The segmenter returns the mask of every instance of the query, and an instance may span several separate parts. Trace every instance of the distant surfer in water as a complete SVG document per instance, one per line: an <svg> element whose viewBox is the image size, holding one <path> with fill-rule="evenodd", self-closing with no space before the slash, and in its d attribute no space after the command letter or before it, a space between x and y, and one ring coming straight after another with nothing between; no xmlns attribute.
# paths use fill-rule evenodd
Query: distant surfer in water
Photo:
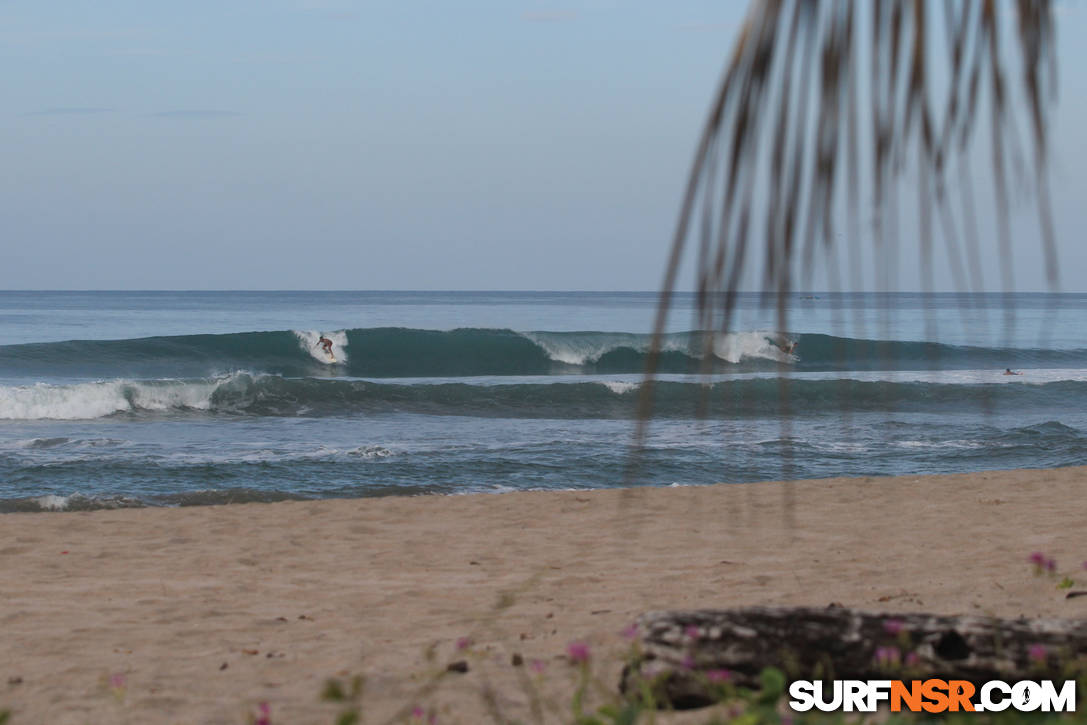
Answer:
<svg viewBox="0 0 1087 725"><path fill-rule="evenodd" d="M1024 373L1020 372L1013 372L1010 368L1006 368L1004 375L1021 375Z"/></svg>
<svg viewBox="0 0 1087 725"><path fill-rule="evenodd" d="M321 345L325 352L329 357L334 359L332 348L333 342L329 339L325 337L322 332L316 345Z"/></svg>

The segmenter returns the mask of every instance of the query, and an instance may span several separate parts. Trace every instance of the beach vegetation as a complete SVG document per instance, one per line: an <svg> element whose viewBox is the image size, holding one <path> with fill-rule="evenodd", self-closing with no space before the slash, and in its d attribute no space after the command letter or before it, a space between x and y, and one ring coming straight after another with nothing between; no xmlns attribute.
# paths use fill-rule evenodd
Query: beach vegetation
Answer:
<svg viewBox="0 0 1087 725"><path fill-rule="evenodd" d="M479 629L446 642L444 648L456 661L441 660L442 642L433 642L422 651L428 669L419 673L420 684L390 719L378 721L393 725L433 725L463 721L455 711L438 705L443 687L459 674L482 672L482 681L477 690L487 722L499 725L526 725L549 722L568 723L572 725L652 725L669 723L678 706L661 697L663 678L634 680L634 686L625 692L605 675L618 669L633 670L647 659L640 640L641 628L635 621L615 633L627 646L617 661L600 653L607 651L584 639L569 641L553 664L512 651L506 658L516 677L522 701L530 713L526 719L507 718L486 670L497 660L490 648L478 644L487 639L488 623L493 623L502 611L513 605L530 582L501 593ZM750 678L723 668L699 670L693 656L688 656L682 665L711 697L697 706L705 711L705 718L683 716L685 725L824 725L874 721L906 725L935 722L981 725L1010 725L1017 722L1087 724L1087 707L1073 713L976 712L922 713L878 713L868 718L859 713L794 712L789 708L788 682L799 679L826 679L829 675L825 667L806 674L786 655L783 667L763 667L752 687ZM889 679L922 679L926 676L904 620L891 616L881 622L886 641L873 652L873 662ZM364 722L366 679L360 676L327 679L319 699L340 706L334 725L355 725ZM1035 643L1025 651L1033 671L1042 672L1055 662L1065 679L1077 681L1077 701L1087 701L1087 658L1070 651ZM1040 551L1025 557L1037 575L1051 581L1057 569L1056 559ZM702 629L692 625L682 629L683 642L693 650L703 636ZM249 723L272 725L267 703L261 703L260 715ZM565 702L546 696L544 692L569 692Z"/></svg>
<svg viewBox="0 0 1087 725"><path fill-rule="evenodd" d="M348 681L331 678L327 680L320 698L325 701L339 704L343 707L335 721L335 725L355 725L361 721L362 703L365 686L365 678L360 675L356 675Z"/></svg>
<svg viewBox="0 0 1087 725"><path fill-rule="evenodd" d="M499 725L526 725L555 722L576 725L663 725L677 720L688 725L842 725L849 723L873 722L907 725L935 722L968 725L1011 725L1015 723L1067 723L1087 725L1087 707L1071 713L1017 712L947 712L942 714L883 711L871 714L821 711L796 712L790 708L789 681L804 678L804 674L772 666L764 667L753 680L725 669L696 670L694 661L689 662L690 675L699 681L711 701L689 711L660 698L662 681L644 680L624 694L600 674L614 670L615 661L603 661L598 650L585 641L570 641L559 659L565 666L555 668L535 667L528 678L525 659L512 656L510 664L519 673L523 699L530 704L530 717L515 720L504 716L496 702L496 694L487 680L477 689L488 717L482 721ZM387 720L377 721L392 725L436 725L465 722L455 711L436 706L447 670L432 668L424 683L405 706ZM902 623L888 618L884 631L898 643L878 648L875 662L890 678L905 679L923 677ZM322 700L344 704L344 710L334 719L335 725L354 725L362 722L364 678L357 676L350 680L329 679L322 694ZM1052 651L1040 643L1028 649L1028 657L1040 666L1053 656L1064 660L1065 679L1076 681L1078 703L1087 698L1087 661L1072 654ZM646 658L638 640L625 635L637 629L628 627L620 634L631 641L621 658L623 667L634 668ZM543 696L547 678L555 678L569 694L565 704ZM468 637L456 641L454 652L468 651L481 666L487 658L471 651L471 646L456 647ZM688 631L686 639L697 642L698 632ZM817 679L826 673L814 673Z"/></svg>
<svg viewBox="0 0 1087 725"><path fill-rule="evenodd" d="M1067 590L1075 586L1075 581L1070 574L1059 575L1057 571L1057 563L1055 559L1047 556L1043 552L1035 551L1029 556L1029 561L1033 566L1034 572L1036 576L1040 576L1044 575L1054 579L1060 577L1056 584L1057 590ZM1087 562L1084 562L1083 568L1087 569Z"/></svg>

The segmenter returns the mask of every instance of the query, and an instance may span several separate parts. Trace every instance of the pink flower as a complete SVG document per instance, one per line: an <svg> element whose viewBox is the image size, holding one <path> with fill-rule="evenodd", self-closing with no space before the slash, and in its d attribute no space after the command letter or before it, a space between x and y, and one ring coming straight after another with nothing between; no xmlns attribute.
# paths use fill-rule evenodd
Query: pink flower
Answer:
<svg viewBox="0 0 1087 725"><path fill-rule="evenodd" d="M1056 567L1056 563L1054 559L1046 556L1040 551L1035 551L1030 556L1028 560L1040 570L1051 572L1055 571Z"/></svg>
<svg viewBox="0 0 1087 725"><path fill-rule="evenodd" d="M116 689L124 689L126 682L126 678L124 674L118 673L110 676L109 681L110 687Z"/></svg>
<svg viewBox="0 0 1087 725"><path fill-rule="evenodd" d="M687 637L693 640L697 641L700 637L700 631L698 627L694 625L688 625L684 631Z"/></svg>
<svg viewBox="0 0 1087 725"><path fill-rule="evenodd" d="M465 636L456 639L456 650L461 651L467 649L472 645L472 638Z"/></svg>
<svg viewBox="0 0 1087 725"><path fill-rule="evenodd" d="M1043 644L1031 644L1028 650L1028 655L1029 659L1035 662L1045 664L1047 657L1047 649Z"/></svg>
<svg viewBox="0 0 1087 725"><path fill-rule="evenodd" d="M681 665L683 669L690 670L694 669L695 664L695 660L690 654L686 654L681 661Z"/></svg>
<svg viewBox="0 0 1087 725"><path fill-rule="evenodd" d="M428 716L423 707L417 705L412 709L411 714L412 719L421 723L425 721L429 725L436 725L437 721L436 713L431 712Z"/></svg>
<svg viewBox="0 0 1087 725"><path fill-rule="evenodd" d="M530 661L529 666L532 671L537 674L541 674L546 668L546 663L538 659L534 659Z"/></svg>
<svg viewBox="0 0 1087 725"><path fill-rule="evenodd" d="M1087 569L1087 561L1084 561L1082 565L1082 566L1086 571Z"/></svg>
<svg viewBox="0 0 1087 725"><path fill-rule="evenodd" d="M732 673L726 669L715 669L707 672L706 675L707 679L711 682L718 683L729 682L732 678Z"/></svg>
<svg viewBox="0 0 1087 725"><path fill-rule="evenodd" d="M904 623L898 619L888 619L883 622L883 628L886 633L893 636L897 635L904 629Z"/></svg>
<svg viewBox="0 0 1087 725"><path fill-rule="evenodd" d="M875 650L874 659L879 666L890 666L899 664L901 660L901 655L900 650L896 647L891 646L889 647L880 647Z"/></svg>
<svg viewBox="0 0 1087 725"><path fill-rule="evenodd" d="M919 655L915 652L911 651L905 656L904 663L907 667L914 667L920 664L920 659Z"/></svg>
<svg viewBox="0 0 1087 725"><path fill-rule="evenodd" d="M633 640L633 639L637 638L638 632L638 623L633 623L625 627L621 632L621 634L624 638ZM1085 562L1085 566L1087 566L1087 562Z"/></svg>
<svg viewBox="0 0 1087 725"><path fill-rule="evenodd" d="M259 715L254 722L254 725L271 725L270 712L270 708L267 702L261 702L258 706Z"/></svg>
<svg viewBox="0 0 1087 725"><path fill-rule="evenodd" d="M571 663L579 664L588 662L590 658L590 649L587 643L579 641L575 641L570 643L567 647L567 655Z"/></svg>

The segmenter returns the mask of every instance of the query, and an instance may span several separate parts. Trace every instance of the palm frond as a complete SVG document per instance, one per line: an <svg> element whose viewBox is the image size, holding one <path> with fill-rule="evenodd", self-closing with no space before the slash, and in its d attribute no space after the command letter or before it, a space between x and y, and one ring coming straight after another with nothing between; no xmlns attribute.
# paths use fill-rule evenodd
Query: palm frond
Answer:
<svg viewBox="0 0 1087 725"><path fill-rule="evenodd" d="M1014 289L1008 212L1011 180L1028 182L1038 214L1049 288L1057 287L1057 258L1047 185L1049 112L1055 97L1054 23L1051 0L1017 0L1015 5L988 0L880 0L872 3L846 0L755 0L737 39L696 148L667 265L641 401L640 442L651 410L652 380L681 267L695 246L697 318L705 371L715 338L731 330L739 289L752 278L775 307L779 329L787 331L786 296L800 284L811 284L815 263L822 263L832 284L844 277L860 292L865 259L871 259L877 288L892 290L899 243L900 191L907 177L916 179L919 268L924 291L933 289L934 258L941 243L951 277L960 289L983 289L970 154L980 136L989 135L988 158L1001 257L1001 289ZM1019 124L1029 125L1029 148L1023 153ZM846 229L847 244L839 251L838 225ZM838 270L839 257L846 259L847 274Z"/></svg>

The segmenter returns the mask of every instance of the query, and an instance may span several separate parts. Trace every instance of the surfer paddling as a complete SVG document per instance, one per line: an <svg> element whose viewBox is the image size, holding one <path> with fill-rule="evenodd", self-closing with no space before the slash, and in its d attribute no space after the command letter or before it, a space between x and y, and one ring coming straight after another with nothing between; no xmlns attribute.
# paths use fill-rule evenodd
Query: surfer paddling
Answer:
<svg viewBox="0 0 1087 725"><path fill-rule="evenodd" d="M1007 376L1022 375L1023 373L1019 371L1012 371L1010 368L1006 368L1004 373L1003 374Z"/></svg>
<svg viewBox="0 0 1087 725"><path fill-rule="evenodd" d="M333 341L325 337L322 332L320 336L318 341L315 346L318 345L322 347L324 351L330 358L335 359L332 351Z"/></svg>

